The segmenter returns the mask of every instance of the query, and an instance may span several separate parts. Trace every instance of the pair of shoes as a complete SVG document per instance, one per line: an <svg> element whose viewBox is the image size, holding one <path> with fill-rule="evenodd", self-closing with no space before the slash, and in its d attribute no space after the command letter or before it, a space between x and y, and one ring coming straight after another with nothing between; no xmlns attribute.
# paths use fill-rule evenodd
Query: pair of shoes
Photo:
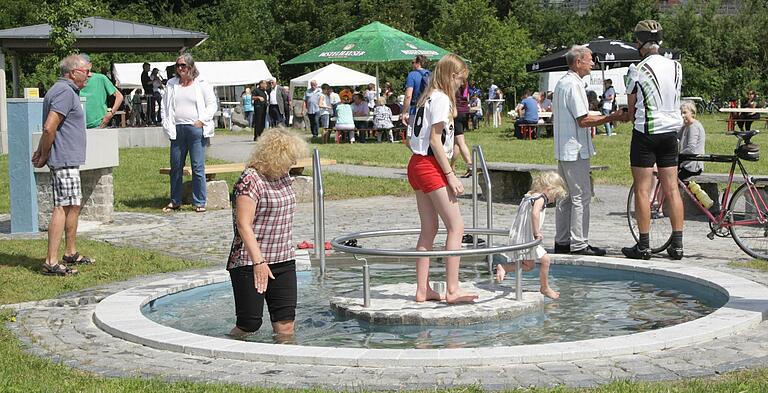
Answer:
<svg viewBox="0 0 768 393"><path fill-rule="evenodd" d="M473 244L474 242L474 237L470 234L464 234L462 238L462 243L465 244ZM477 245L481 245L485 244L485 240L481 238L477 238Z"/></svg>
<svg viewBox="0 0 768 393"><path fill-rule="evenodd" d="M599 256L603 256L606 255L606 251L603 249L589 245L583 249L569 252L572 254L579 255Z"/></svg>
<svg viewBox="0 0 768 393"><path fill-rule="evenodd" d="M554 246L554 253L557 254L570 254L570 244L563 244L555 243Z"/></svg>
<svg viewBox="0 0 768 393"><path fill-rule="evenodd" d="M195 212L200 213L206 212L207 210L205 206L196 206L195 208Z"/></svg>
<svg viewBox="0 0 768 393"><path fill-rule="evenodd" d="M462 175L461 178L470 178L472 175L472 170L470 169L468 169L465 174Z"/></svg>
<svg viewBox="0 0 768 393"><path fill-rule="evenodd" d="M53 265L49 265L44 263L40 272L44 275L53 276L66 276L75 275L79 273L76 269L72 269L63 265L59 264Z"/></svg>
<svg viewBox="0 0 768 393"><path fill-rule="evenodd" d="M83 255L79 254L79 252L74 252L76 253L70 256L64 255L61 260L66 264L69 265L75 264L80 265L88 265L92 264L96 262L96 260Z"/></svg>
<svg viewBox="0 0 768 393"><path fill-rule="evenodd" d="M667 248L666 250L668 255L674 260L680 260L684 257L683 248L681 247L675 247L674 245L670 244Z"/></svg>
<svg viewBox="0 0 768 393"><path fill-rule="evenodd" d="M310 249L314 248L314 246L313 244L308 242L309 241L303 241L297 245L297 248L302 249Z"/></svg>
<svg viewBox="0 0 768 393"><path fill-rule="evenodd" d="M641 249L638 244L633 245L635 246L629 247L623 247L621 250L625 257L632 259L638 259L649 260L651 257L651 250L647 248Z"/></svg>
<svg viewBox="0 0 768 393"><path fill-rule="evenodd" d="M350 239L343 243L343 245L350 247L362 248L359 246L356 239Z"/></svg>
<svg viewBox="0 0 768 393"><path fill-rule="evenodd" d="M180 209L180 205L174 205L173 203L169 203L168 205L162 208L162 210L164 213L168 213L172 211L176 211Z"/></svg>

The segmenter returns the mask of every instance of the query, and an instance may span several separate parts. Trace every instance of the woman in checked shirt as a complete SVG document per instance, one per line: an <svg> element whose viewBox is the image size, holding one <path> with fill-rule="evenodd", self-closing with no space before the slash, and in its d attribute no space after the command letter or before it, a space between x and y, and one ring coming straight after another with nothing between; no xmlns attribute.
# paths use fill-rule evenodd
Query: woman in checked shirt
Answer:
<svg viewBox="0 0 768 393"><path fill-rule="evenodd" d="M261 327L264 301L266 300L274 333L282 340L293 335L297 292L295 261L295 252L291 242L296 200L289 169L300 158L308 154L308 146L299 136L279 126L266 131L258 140L246 168L233 186L233 215L234 237L227 265L233 288L237 321L229 335L240 336L256 331Z"/></svg>

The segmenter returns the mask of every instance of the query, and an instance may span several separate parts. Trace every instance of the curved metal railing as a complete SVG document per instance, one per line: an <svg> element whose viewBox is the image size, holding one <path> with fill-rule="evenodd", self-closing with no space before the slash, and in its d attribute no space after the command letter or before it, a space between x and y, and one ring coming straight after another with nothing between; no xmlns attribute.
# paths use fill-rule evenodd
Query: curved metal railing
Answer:
<svg viewBox="0 0 768 393"><path fill-rule="evenodd" d="M486 248L472 248L457 250L423 251L413 250L381 249L347 246L342 243L352 239L361 239L388 236L395 236L419 234L421 229L393 229L391 230L377 230L356 232L336 237L330 241L335 250L351 254L358 260L364 261L363 270L363 289L364 307L370 307L370 273L367 259L358 255L375 256L406 257L437 257L458 256L489 255L491 259L493 254L527 249L538 246L542 240L536 239L527 243L510 245L492 246L490 242ZM495 235L507 235L509 230L499 229L475 228L465 228L463 233ZM522 267L519 260L516 262L516 300L522 300ZM446 229L440 229L438 233L447 233Z"/></svg>

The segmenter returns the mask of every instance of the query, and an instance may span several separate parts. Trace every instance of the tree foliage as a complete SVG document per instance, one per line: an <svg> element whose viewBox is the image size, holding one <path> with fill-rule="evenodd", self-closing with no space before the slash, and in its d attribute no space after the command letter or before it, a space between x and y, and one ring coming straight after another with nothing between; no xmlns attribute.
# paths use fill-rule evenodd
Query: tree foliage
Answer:
<svg viewBox="0 0 768 393"><path fill-rule="evenodd" d="M162 2L151 0L122 1L116 0L0 0L0 29L49 22L54 28L51 45L56 55L20 55L22 83L28 87L55 80L55 59L72 52L73 33L82 17L94 15L205 32L211 37L200 46L188 49L200 60L264 59L273 73L284 81L318 67L313 65L280 66L286 61L308 50L373 21L379 21L442 46L471 61L471 77L486 85L490 79L509 91L535 86L537 75L525 74L524 65L538 57L577 43L583 43L598 37L632 40L632 28L638 20L656 18L664 25L665 46L681 49L684 73L683 94L707 97L715 95L723 99L742 96L745 89L752 88L767 95L768 33L768 7L764 0L741 0L738 14L719 14L721 0L690 0L681 5L659 11L656 0L597 0L583 16L567 8L542 6L540 0L363 0L349 1L327 0L173 0ZM390 81L400 93L410 64L396 62L385 64L347 64L352 68L373 74L378 69L382 81ZM96 69L108 69L112 63L172 60L176 53L127 54L123 53L91 54Z"/></svg>
<svg viewBox="0 0 768 393"><path fill-rule="evenodd" d="M534 81L525 71L525 64L534 60L537 52L531 45L529 34L512 18L498 19L495 15L495 10L484 0L457 0L452 6L442 10L429 34L429 38L436 44L459 54L470 61L470 79L485 81L493 79L496 84L508 89L518 84L528 85ZM467 20L473 20L473 29L465 29Z"/></svg>
<svg viewBox="0 0 768 393"><path fill-rule="evenodd" d="M50 47L53 53L57 58L61 58L76 52L74 45L76 41L75 32L80 29L87 26L87 22L83 20L84 17L91 15L97 10L97 6L93 2L86 0L48 0L43 5L42 14L44 22L51 26L50 39Z"/></svg>

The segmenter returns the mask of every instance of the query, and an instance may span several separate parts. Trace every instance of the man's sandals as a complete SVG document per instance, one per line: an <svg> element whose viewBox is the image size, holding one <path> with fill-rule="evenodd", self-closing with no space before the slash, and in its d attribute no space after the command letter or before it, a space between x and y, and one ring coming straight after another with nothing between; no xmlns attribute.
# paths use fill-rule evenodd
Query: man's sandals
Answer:
<svg viewBox="0 0 768 393"><path fill-rule="evenodd" d="M67 265L88 265L92 264L96 262L95 260L80 254L77 252L71 256L63 255L62 261Z"/></svg>
<svg viewBox="0 0 768 393"><path fill-rule="evenodd" d="M76 269L72 269L64 265L60 264L53 265L43 264L41 271L42 275L55 276L66 276L75 275L79 273Z"/></svg>

